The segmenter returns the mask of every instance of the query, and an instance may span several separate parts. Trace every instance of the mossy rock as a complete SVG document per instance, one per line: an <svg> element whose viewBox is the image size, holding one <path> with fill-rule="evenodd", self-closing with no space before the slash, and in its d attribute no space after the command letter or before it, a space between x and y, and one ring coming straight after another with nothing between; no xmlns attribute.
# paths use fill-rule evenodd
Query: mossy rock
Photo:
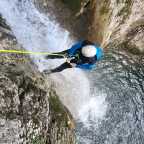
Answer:
<svg viewBox="0 0 144 144"><path fill-rule="evenodd" d="M34 136L36 137L32 139L31 144L46 144L47 142L47 140L41 136L37 135L38 136Z"/></svg>
<svg viewBox="0 0 144 144"><path fill-rule="evenodd" d="M128 52L132 53L130 54L139 55L143 55L143 53L135 46L137 45L131 45L131 44L127 42L123 42L121 45L122 48Z"/></svg>
<svg viewBox="0 0 144 144"><path fill-rule="evenodd" d="M66 4L67 6L68 4L68 7L72 9L74 11L78 11L80 9L81 5L81 0L62 0L62 2Z"/></svg>
<svg viewBox="0 0 144 144"><path fill-rule="evenodd" d="M73 132L74 125L75 127L74 122L70 113L68 110L62 103L59 99L59 98L55 92L56 91L51 91L49 94L49 105L51 116L50 121L49 131L50 135L49 139L49 143L53 143L58 144L60 143L65 144L75 144L76 142L76 138L74 130ZM55 136L55 137L52 136L56 135Z"/></svg>
<svg viewBox="0 0 144 144"><path fill-rule="evenodd" d="M59 124L57 125L62 125L64 127L68 127L69 116L69 114L72 119L72 117L70 113L64 105L62 104L57 95L54 91L52 91L50 92L49 103L51 112L53 117L52 120L53 122Z"/></svg>
<svg viewBox="0 0 144 144"><path fill-rule="evenodd" d="M9 30L10 30L10 28L7 24L5 20L0 13L0 26Z"/></svg>

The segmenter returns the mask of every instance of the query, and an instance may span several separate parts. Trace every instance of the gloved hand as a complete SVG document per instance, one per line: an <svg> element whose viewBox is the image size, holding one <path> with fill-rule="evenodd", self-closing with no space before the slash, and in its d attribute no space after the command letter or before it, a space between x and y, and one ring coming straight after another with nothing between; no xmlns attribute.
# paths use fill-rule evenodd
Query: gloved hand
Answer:
<svg viewBox="0 0 144 144"><path fill-rule="evenodd" d="M66 62L70 63L70 61L75 57L70 57L66 59Z"/></svg>
<svg viewBox="0 0 144 144"><path fill-rule="evenodd" d="M76 67L76 64L74 63L69 62L72 61L70 60L74 58L67 58L66 61L68 63L73 67Z"/></svg>
<svg viewBox="0 0 144 144"><path fill-rule="evenodd" d="M76 67L76 64L75 63L71 63L69 64L73 67Z"/></svg>

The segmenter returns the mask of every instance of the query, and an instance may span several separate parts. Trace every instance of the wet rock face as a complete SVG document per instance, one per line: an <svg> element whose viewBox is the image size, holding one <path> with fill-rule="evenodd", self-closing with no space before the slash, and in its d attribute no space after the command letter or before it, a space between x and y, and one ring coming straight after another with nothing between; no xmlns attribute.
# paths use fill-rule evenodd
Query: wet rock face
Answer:
<svg viewBox="0 0 144 144"><path fill-rule="evenodd" d="M6 29L10 29L10 28L6 23L6 22L2 17L0 13L0 26L6 28Z"/></svg>
<svg viewBox="0 0 144 144"><path fill-rule="evenodd" d="M71 129L70 124L69 113L64 106L63 106L54 92L52 94L52 89L49 82L45 80L45 76L40 73L37 68L28 56L24 55L12 54L5 53L0 53L0 144L27 144L25 143L34 144L43 144L47 143L56 144L62 143L71 144L75 143L75 138L74 133ZM10 49L21 50L22 46L18 44L18 43L15 37L7 26L0 26L0 49ZM53 101L53 97L55 98ZM59 105L59 107L56 106Z"/></svg>
<svg viewBox="0 0 144 144"><path fill-rule="evenodd" d="M93 15L91 19L91 23L89 34L89 38L100 43L104 46L105 46L110 43L108 42L113 42L118 39L119 43L127 42L129 46L140 52L138 53L143 53L144 51L143 40L144 42L143 32L143 28L144 22L143 24L144 14L143 16L144 8L144 1L142 0L105 0L101 1L97 0L93 0L91 8L92 8L92 11ZM131 48L130 49L131 52Z"/></svg>
<svg viewBox="0 0 144 144"><path fill-rule="evenodd" d="M25 142L31 143L35 137L40 136L44 137L47 131L49 123L49 115L48 88L45 84L44 80L40 73L36 70L35 66L30 64L31 60L26 56L19 56L15 54L1 54L0 59L0 100L1 98L0 105L0 143L6 144L13 143L27 143ZM17 44L16 39L7 33L0 31L1 35L0 40L0 49L21 49L21 47Z"/></svg>
<svg viewBox="0 0 144 144"><path fill-rule="evenodd" d="M28 74L25 70L20 68L20 66L16 66L14 65L10 66L6 66L0 65L1 66L0 77L0 100L1 98L0 107L0 116L1 120L0 121L1 143L11 143L12 141L16 143L23 143L30 142L37 136L41 136L43 137L45 132L47 132L49 114L48 116L49 111L49 107L47 98L47 94L48 94L44 89L43 84L44 84L40 77L37 76L32 73Z"/></svg>
<svg viewBox="0 0 144 144"><path fill-rule="evenodd" d="M60 1L54 0L33 0L33 1L35 5L39 10L45 14L47 14L51 16L50 18L53 20L55 19L59 23L61 27L69 31L72 37L73 37L76 39L85 39L87 38L88 26L88 10L86 13L84 7L88 4L89 0L75 0L71 1L67 0L58 0Z"/></svg>

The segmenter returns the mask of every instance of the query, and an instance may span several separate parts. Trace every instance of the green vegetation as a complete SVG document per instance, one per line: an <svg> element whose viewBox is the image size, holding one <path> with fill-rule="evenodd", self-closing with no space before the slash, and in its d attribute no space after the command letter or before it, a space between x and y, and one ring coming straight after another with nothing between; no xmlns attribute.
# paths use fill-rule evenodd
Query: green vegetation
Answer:
<svg viewBox="0 0 144 144"><path fill-rule="evenodd" d="M69 7L74 11L76 11L80 9L81 4L81 0L63 0L61 1L68 5L68 7Z"/></svg>
<svg viewBox="0 0 144 144"><path fill-rule="evenodd" d="M100 10L100 14L103 15L108 13L109 12L109 8L107 6L103 6Z"/></svg>
<svg viewBox="0 0 144 144"><path fill-rule="evenodd" d="M125 5L120 11L119 10L118 16L123 16L123 20L124 20L129 16L131 12L132 0L126 0L124 1ZM121 3L119 2L121 1L117 0L117 4Z"/></svg>
<svg viewBox="0 0 144 144"><path fill-rule="evenodd" d="M46 141L43 137L39 136L35 136L35 137L36 138L32 139L31 144L46 144Z"/></svg>
<svg viewBox="0 0 144 144"><path fill-rule="evenodd" d="M59 125L63 125L65 127L69 126L67 124L68 121L67 112L64 106L61 102L58 97L54 91L51 91L50 93L49 102L50 108L52 115L53 116L52 121L57 123Z"/></svg>
<svg viewBox="0 0 144 144"><path fill-rule="evenodd" d="M0 26L2 27L10 30L10 28L6 23L5 19L3 19L1 13L0 16Z"/></svg>
<svg viewBox="0 0 144 144"><path fill-rule="evenodd" d="M100 8L100 14L103 15L108 14L110 10L109 5L110 5L110 1L109 0L105 0L101 3L103 3L101 7Z"/></svg>
<svg viewBox="0 0 144 144"><path fill-rule="evenodd" d="M141 53L139 49L134 45L130 45L129 42L125 41L127 42L122 43L122 45L121 45L124 50L128 51L133 54L136 55L140 55Z"/></svg>

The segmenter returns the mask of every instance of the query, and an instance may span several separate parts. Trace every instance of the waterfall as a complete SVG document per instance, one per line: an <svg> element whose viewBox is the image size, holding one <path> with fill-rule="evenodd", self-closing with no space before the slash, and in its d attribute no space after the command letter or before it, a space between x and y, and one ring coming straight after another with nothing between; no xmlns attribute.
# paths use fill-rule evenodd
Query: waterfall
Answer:
<svg viewBox="0 0 144 144"><path fill-rule="evenodd" d="M50 15L46 15L37 10L37 9L31 0L0 0L0 12L6 20L10 26L19 43L23 46L23 48L30 51L41 52L45 51L46 52L54 52L64 50L68 48L75 42L74 38L70 38L70 33L66 30L60 27L59 23L54 19L54 16ZM87 76L82 70L78 69L67 69L60 73L52 74L48 77L54 85L55 89L63 103L65 104L76 119L79 119L85 123L87 123L90 116L92 120L103 118L106 111L106 106L105 99L106 95L98 90L92 93L91 88L90 81ZM40 71L42 71L45 69L53 68L61 64L65 60L45 60L43 56L39 56L31 55L32 60L37 64Z"/></svg>
<svg viewBox="0 0 144 144"><path fill-rule="evenodd" d="M105 57L102 61L98 62L95 70L86 72L77 68L67 69L59 73L51 74L47 76L48 83L52 85L61 100L66 106L75 118L77 123L76 133L79 139L80 144L107 144L118 143L129 144L144 143L144 119L143 115L144 109L144 97L143 99L144 91L144 60L143 56L138 56L130 54L122 50L124 46L127 49L135 49L135 47L131 47L120 43L118 41L114 42L109 42L109 36L111 36L111 28L115 28L115 23L118 19L123 21L123 15L125 18L126 6L123 10L123 2L112 0L111 10L113 11L108 28L109 33L105 38L105 42L109 44L107 48L109 51L105 53ZM32 0L0 0L0 13L9 25L19 44L21 44L23 48L29 51L40 52L55 52L64 50L69 48L76 42L77 38L73 37L71 33L66 29L62 28L62 23L55 18L59 13L52 14L50 9L48 14L40 12L35 6ZM66 60L45 60L44 56L38 55L30 55L31 58L38 67L39 71L41 72L46 69L55 68ZM138 17L135 14L137 14L142 17L142 0L132 1L130 2L134 5L129 9L133 11L135 18L132 20L128 10L127 20L129 18L131 19L126 22L126 27L130 25L133 21L135 23ZM130 38L133 31L137 33L132 43L141 46L143 40L141 37L143 26L130 29ZM112 38L118 38L120 32L115 29ZM120 25L122 28L122 35L126 30L120 20ZM114 14L119 13L118 8L122 13L118 16ZM136 11L141 9L140 14ZM99 9L102 5L97 5ZM140 33L136 32L139 28ZM129 4L126 0L124 3ZM94 28L93 30L93 34L95 35ZM49 0L49 2L53 2L53 0ZM120 3L120 7L116 4ZM108 20L110 18L108 14ZM142 40L137 40L137 38Z"/></svg>

